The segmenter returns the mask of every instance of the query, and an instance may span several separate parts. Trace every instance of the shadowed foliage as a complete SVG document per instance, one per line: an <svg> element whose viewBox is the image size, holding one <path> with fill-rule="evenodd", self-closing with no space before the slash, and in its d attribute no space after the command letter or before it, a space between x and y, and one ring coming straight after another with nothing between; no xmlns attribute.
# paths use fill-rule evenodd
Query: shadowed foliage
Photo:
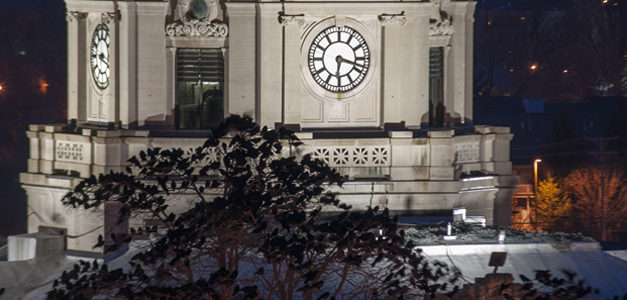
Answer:
<svg viewBox="0 0 627 300"><path fill-rule="evenodd" d="M97 263L82 262L56 280L52 291L48 295L50 299L75 298L90 298L97 295L125 299L236 299L369 299L412 297L450 289L459 275L440 262L429 263L397 227L396 220L376 207L359 212L340 202L331 191L341 188L345 178L321 161L299 153L300 141L292 132L282 128L271 130L260 128L247 117L232 116L211 132L203 146L188 150L178 149L149 149L130 159L130 165L124 173L112 173L86 179L63 199L64 205L91 210L114 202L119 207L120 219L147 218L157 220L158 225L146 225L130 229L130 234L119 233L99 238L98 246L105 246L105 252L114 251L134 238L148 235L153 237L149 247L132 258L128 267L114 270ZM186 210L174 212L174 200L193 203Z"/></svg>

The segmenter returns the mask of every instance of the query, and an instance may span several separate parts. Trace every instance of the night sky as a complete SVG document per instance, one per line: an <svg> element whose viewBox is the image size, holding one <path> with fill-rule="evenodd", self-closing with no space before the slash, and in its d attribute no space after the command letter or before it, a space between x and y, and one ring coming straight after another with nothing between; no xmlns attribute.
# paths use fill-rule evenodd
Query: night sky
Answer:
<svg viewBox="0 0 627 300"><path fill-rule="evenodd" d="M515 0L478 0L475 30L475 123L502 122L506 124L512 120L506 113L517 114L511 108L520 106L520 99L527 97L542 98L548 103L571 103L601 97L606 101L610 99L609 108L599 110L598 118L622 124L623 133L600 130L596 135L625 134L625 99L627 75L624 70L627 55L625 43L626 27L625 7L618 6L618 1L610 0L601 7L601 1L585 1L591 8L579 7L570 4L578 1ZM0 104L0 237L25 231L26 202L23 190L19 187L18 174L25 171L29 146L25 134L29 123L65 123L66 95L66 54L65 5L62 0L0 0ZM513 147L520 147L535 143L547 142L534 135L527 140L515 139ZM554 113L545 116L545 126L550 126L562 113L563 108L556 106ZM512 15L513 23L498 23L503 11L519 11ZM591 44L586 47L580 39L591 33L585 28L602 28L591 35ZM499 101L499 97L508 97L517 104L507 105L503 100L494 105L485 105L491 101ZM533 22L546 18L557 23L544 27ZM538 71L528 69L533 64L538 64ZM562 13L568 17L560 19L553 17ZM561 37L555 45L555 34ZM605 80L599 82L599 76L606 76ZM618 65L618 71L611 73L614 67ZM618 109L611 105L622 103ZM574 130L570 133L576 136L578 131ZM574 114L569 119L577 119ZM526 156L522 161L530 160Z"/></svg>
<svg viewBox="0 0 627 300"><path fill-rule="evenodd" d="M26 202L24 193L18 183L18 173L25 171L28 151L25 133L29 124L64 122L66 102L66 52L65 5L62 0L0 0L0 84L2 88L0 92L0 236L25 231Z"/></svg>

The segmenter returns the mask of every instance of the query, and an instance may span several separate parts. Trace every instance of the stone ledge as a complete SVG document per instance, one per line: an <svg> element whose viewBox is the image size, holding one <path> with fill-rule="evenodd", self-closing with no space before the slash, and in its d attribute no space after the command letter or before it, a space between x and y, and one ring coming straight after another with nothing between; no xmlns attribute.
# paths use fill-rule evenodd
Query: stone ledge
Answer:
<svg viewBox="0 0 627 300"><path fill-rule="evenodd" d="M61 188L65 188L69 189L74 187L83 178L79 178L67 176L59 176L42 174L28 173L19 173L19 182L23 185L33 185L51 187Z"/></svg>
<svg viewBox="0 0 627 300"><path fill-rule="evenodd" d="M389 137L392 138L412 138L413 136L413 132L411 131L389 131Z"/></svg>
<svg viewBox="0 0 627 300"><path fill-rule="evenodd" d="M449 138L454 136L454 130L439 130L435 131L428 131L428 133L427 133L430 138Z"/></svg>
<svg viewBox="0 0 627 300"><path fill-rule="evenodd" d="M47 132L51 133L58 132L62 132L64 127L67 125L63 125L51 124L49 125L44 125L44 131Z"/></svg>
<svg viewBox="0 0 627 300"><path fill-rule="evenodd" d="M484 134L496 133L499 134L506 134L511 132L509 127L500 126L480 125L475 125L475 130L477 133Z"/></svg>
<svg viewBox="0 0 627 300"><path fill-rule="evenodd" d="M30 128L27 130L32 131L43 131L44 129L44 125L38 124L30 124L28 128Z"/></svg>

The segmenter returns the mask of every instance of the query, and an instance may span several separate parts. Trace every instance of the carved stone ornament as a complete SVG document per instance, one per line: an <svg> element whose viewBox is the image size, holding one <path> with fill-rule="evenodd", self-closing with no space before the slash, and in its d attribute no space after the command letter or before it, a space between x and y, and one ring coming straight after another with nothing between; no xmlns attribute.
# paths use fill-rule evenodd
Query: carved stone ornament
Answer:
<svg viewBox="0 0 627 300"><path fill-rule="evenodd" d="M174 14L174 21L166 25L165 31L167 36L209 37L226 37L228 34L228 26L224 23L218 20L221 15L221 11L218 4L218 0L178 0Z"/></svg>
<svg viewBox="0 0 627 300"><path fill-rule="evenodd" d="M107 24L109 24L114 21L119 21L121 17L121 15L119 11L117 12L106 12L101 14L101 17L102 23Z"/></svg>
<svg viewBox="0 0 627 300"><path fill-rule="evenodd" d="M304 15L305 14L290 15L282 13L284 12L279 12L279 16L278 19L279 23L283 25L283 26L292 25L297 25L301 27L305 27L308 23Z"/></svg>
<svg viewBox="0 0 627 300"><path fill-rule="evenodd" d="M66 12L66 21L70 23L80 19L82 19L86 18L88 14L85 12L73 11L70 11Z"/></svg>
<svg viewBox="0 0 627 300"><path fill-rule="evenodd" d="M442 10L442 5L441 0L435 0L431 10L430 23L429 27L431 36L451 35L454 33L453 22L453 17L449 15L446 11Z"/></svg>
<svg viewBox="0 0 627 300"><path fill-rule="evenodd" d="M228 27L225 23L212 22L197 20L189 20L187 21L178 21L168 24L165 31L167 36L179 36L202 37L226 37L228 34Z"/></svg>
<svg viewBox="0 0 627 300"><path fill-rule="evenodd" d="M382 26L397 25L403 26L405 25L407 21L403 11L399 14L382 14L378 16L379 21L380 21Z"/></svg>
<svg viewBox="0 0 627 300"><path fill-rule="evenodd" d="M212 21L217 18L221 18L222 16L219 6L218 0L177 0L176 3L174 14L173 16L175 21L180 20L192 20L190 19L205 20Z"/></svg>

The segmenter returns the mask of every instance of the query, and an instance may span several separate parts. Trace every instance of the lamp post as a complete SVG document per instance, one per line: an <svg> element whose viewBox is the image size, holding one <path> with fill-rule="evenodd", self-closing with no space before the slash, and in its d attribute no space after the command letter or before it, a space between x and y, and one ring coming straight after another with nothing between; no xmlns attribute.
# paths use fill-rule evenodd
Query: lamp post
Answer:
<svg viewBox="0 0 627 300"><path fill-rule="evenodd" d="M543 160L539 159L535 159L534 162L534 194L537 198L537 187L538 175L537 177L538 171L537 173L538 167L538 163L539 163Z"/></svg>
<svg viewBox="0 0 627 300"><path fill-rule="evenodd" d="M534 230L537 230L537 210L538 202L537 195L538 175L538 164L543 160L539 159L535 159L534 162L534 202L535 200L534 207Z"/></svg>
<svg viewBox="0 0 627 300"><path fill-rule="evenodd" d="M539 67L537 63L532 63L529 68L530 72L531 72L532 76L537 77L537 76L536 72L539 71ZM538 78L535 78L535 95L536 97L540 97L539 92L539 82Z"/></svg>

